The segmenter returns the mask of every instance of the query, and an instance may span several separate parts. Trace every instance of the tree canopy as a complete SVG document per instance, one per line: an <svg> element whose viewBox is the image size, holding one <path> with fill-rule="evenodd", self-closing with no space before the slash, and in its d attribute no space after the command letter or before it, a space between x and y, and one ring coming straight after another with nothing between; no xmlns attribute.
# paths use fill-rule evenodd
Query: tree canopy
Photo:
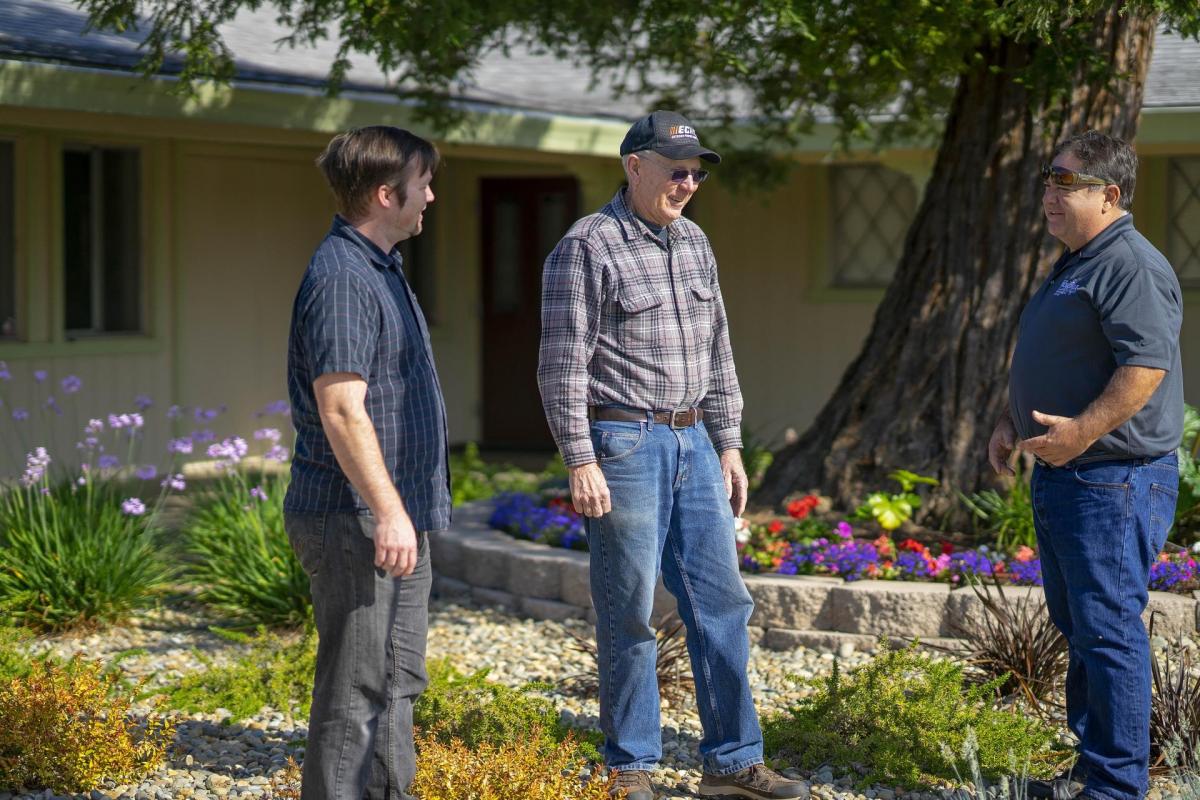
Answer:
<svg viewBox="0 0 1200 800"><path fill-rule="evenodd" d="M282 44L303 45L327 39L336 42L338 55L328 74L332 92L346 79L352 53L370 54L395 81L399 92L418 100L421 112L436 123L447 124L455 114L450 101L468 81L482 56L514 46L545 50L586 66L620 93L633 93L727 126L740 119L750 123L752 147L785 148L821 118L835 123L844 145L861 138L885 144L897 136L935 135L961 74L980 58L979 48L1002 37L1040 42L1036 58L1009 75L1046 101L1068 92L1082 64L1093 81L1111 79L1113 65L1095 50L1088 34L1096 14L1157 14L1169 26L1189 36L1200 32L1200 13L1194 0L1071 0L1053 3L1037 0L713 0L682 4L667 0L487 0L77 0L96 28L117 30L144 29L144 72L159 72L169 54L182 54L181 87L188 92L198 81L231 79L235 63L220 31L243 10L274 9L280 25L290 32Z"/></svg>

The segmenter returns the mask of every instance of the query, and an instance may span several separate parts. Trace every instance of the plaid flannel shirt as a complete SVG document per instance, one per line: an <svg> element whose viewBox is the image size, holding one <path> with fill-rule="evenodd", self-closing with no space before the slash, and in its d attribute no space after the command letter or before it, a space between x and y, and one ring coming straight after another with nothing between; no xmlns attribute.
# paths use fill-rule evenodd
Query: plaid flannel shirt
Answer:
<svg viewBox="0 0 1200 800"><path fill-rule="evenodd" d="M694 222L682 217L668 227L668 245L630 211L622 189L603 209L576 222L546 260L543 276L542 319L538 380L549 427L568 467L595 461L587 412L589 406L615 405L655 411L701 407L707 428L718 452L741 447L742 398L736 375L714 255L706 236Z"/></svg>

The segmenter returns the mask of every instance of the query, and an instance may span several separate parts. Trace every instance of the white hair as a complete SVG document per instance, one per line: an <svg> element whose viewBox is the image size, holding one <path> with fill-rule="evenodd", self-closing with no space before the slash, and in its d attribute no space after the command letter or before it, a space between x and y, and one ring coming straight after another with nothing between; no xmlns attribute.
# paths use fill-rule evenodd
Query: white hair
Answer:
<svg viewBox="0 0 1200 800"><path fill-rule="evenodd" d="M644 157L646 153L653 152L649 150L642 150L623 155L621 158L623 168L627 181L631 180L629 165L629 159L633 156L638 156L639 159Z"/></svg>

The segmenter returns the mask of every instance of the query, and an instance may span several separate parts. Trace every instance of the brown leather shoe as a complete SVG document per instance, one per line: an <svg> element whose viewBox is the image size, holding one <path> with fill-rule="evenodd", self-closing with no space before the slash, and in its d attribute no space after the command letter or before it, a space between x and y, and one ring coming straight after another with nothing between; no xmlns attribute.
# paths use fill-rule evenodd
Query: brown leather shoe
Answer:
<svg viewBox="0 0 1200 800"><path fill-rule="evenodd" d="M734 798L751 798L755 800L772 800L783 799L808 800L810 794L809 787L804 782L787 779L762 764L756 764L738 772L726 775L704 775L699 786L699 795Z"/></svg>
<svg viewBox="0 0 1200 800"><path fill-rule="evenodd" d="M610 798L622 797L626 800L655 800L649 772L641 770L628 770L624 771L614 771L610 784L609 792Z"/></svg>

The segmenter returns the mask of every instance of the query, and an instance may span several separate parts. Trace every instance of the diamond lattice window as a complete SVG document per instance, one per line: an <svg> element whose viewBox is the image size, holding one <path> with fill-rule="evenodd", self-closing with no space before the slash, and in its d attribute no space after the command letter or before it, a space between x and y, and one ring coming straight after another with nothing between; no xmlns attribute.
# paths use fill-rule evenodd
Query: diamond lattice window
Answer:
<svg viewBox="0 0 1200 800"><path fill-rule="evenodd" d="M1181 284L1193 287L1200 287L1200 157L1170 158L1168 169L1168 217L1167 256L1179 276Z"/></svg>
<svg viewBox="0 0 1200 800"><path fill-rule="evenodd" d="M917 189L908 175L877 164L837 166L831 169L831 192L833 200L832 237L832 273L834 285L840 287L882 287L889 283L901 255L907 230L914 217L917 203Z"/></svg>

